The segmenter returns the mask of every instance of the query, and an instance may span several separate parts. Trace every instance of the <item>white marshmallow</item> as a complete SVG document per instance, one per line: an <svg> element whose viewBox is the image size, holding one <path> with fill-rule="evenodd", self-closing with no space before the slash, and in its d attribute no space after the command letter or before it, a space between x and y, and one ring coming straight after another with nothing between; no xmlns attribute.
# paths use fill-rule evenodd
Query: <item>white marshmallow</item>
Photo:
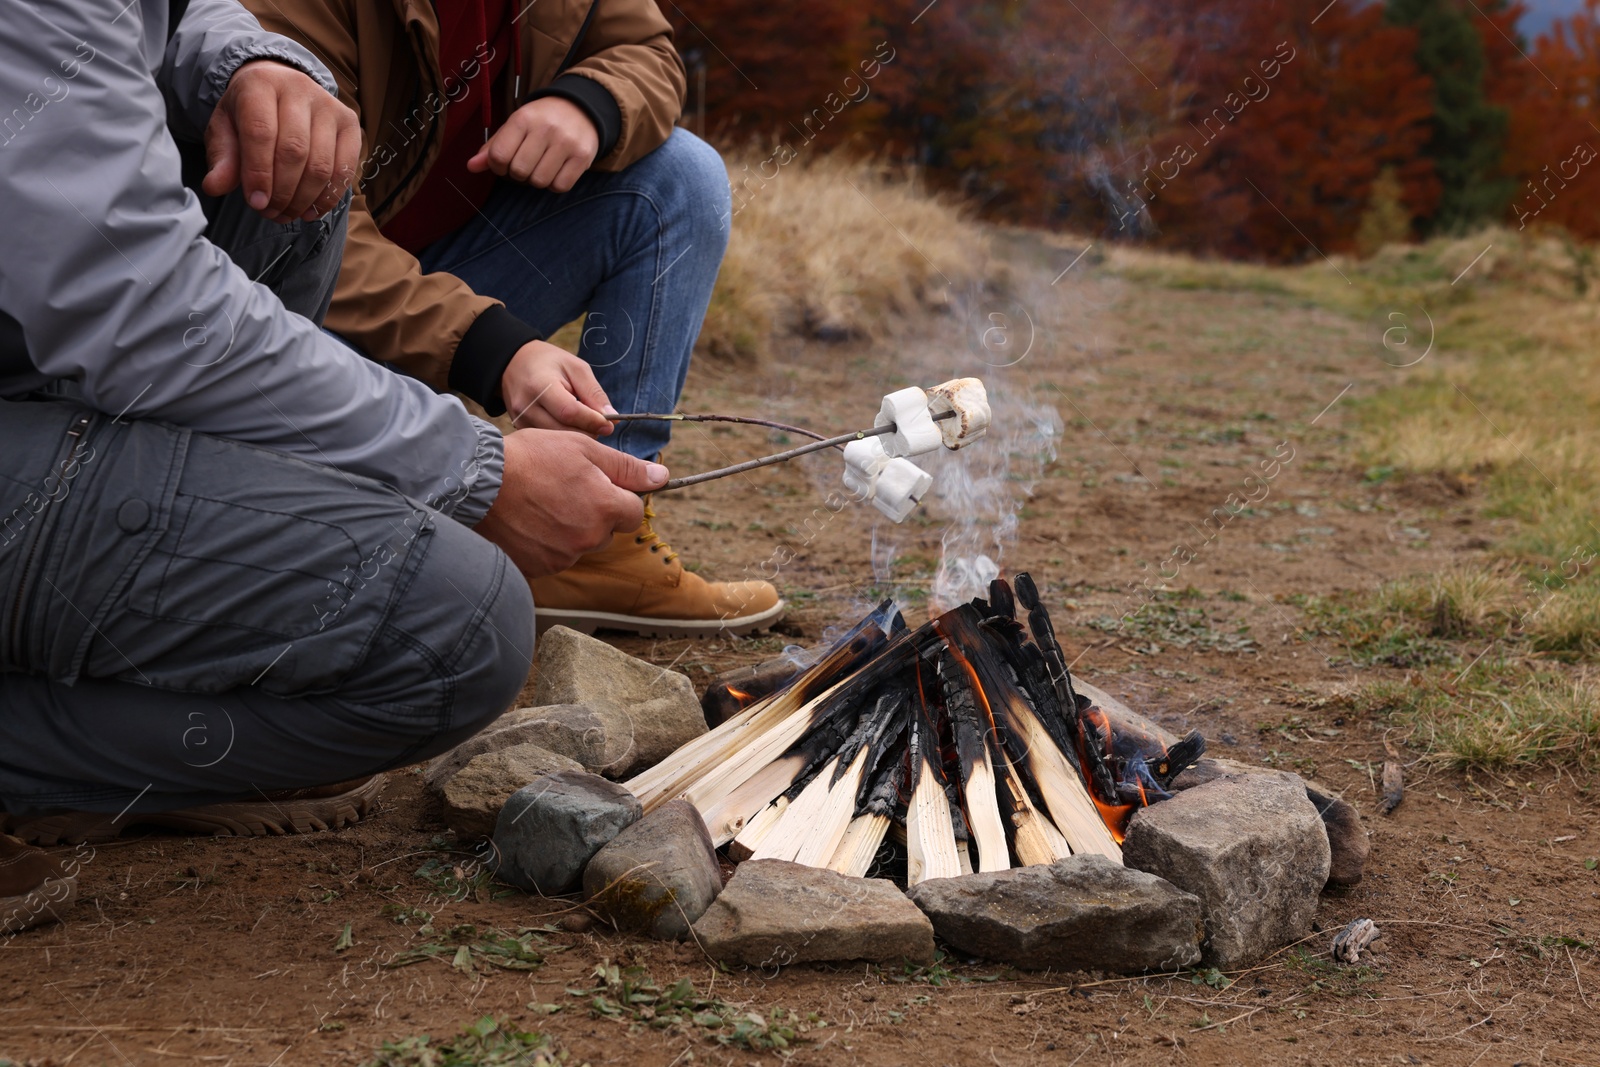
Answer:
<svg viewBox="0 0 1600 1067"><path fill-rule="evenodd" d="M983 382L976 378L960 378L940 384L927 391L928 407L931 417L953 411L955 416L934 422L940 431L944 447L953 450L959 449L984 436L991 422L991 412Z"/></svg>
<svg viewBox="0 0 1600 1067"><path fill-rule="evenodd" d="M843 479L845 486L859 499L864 500L874 493L880 473L890 460L879 437L871 437L850 442L843 447L845 469Z"/></svg>
<svg viewBox="0 0 1600 1067"><path fill-rule="evenodd" d="M891 424L896 426L895 433L883 436L885 452L890 456L898 458L924 454L940 447L942 436L929 411L929 396L923 389L913 386L885 395L874 426L881 427Z"/></svg>
<svg viewBox="0 0 1600 1067"><path fill-rule="evenodd" d="M892 458L882 469L877 479L872 503L882 513L896 523L902 522L917 505L932 485L932 476L904 458Z"/></svg>

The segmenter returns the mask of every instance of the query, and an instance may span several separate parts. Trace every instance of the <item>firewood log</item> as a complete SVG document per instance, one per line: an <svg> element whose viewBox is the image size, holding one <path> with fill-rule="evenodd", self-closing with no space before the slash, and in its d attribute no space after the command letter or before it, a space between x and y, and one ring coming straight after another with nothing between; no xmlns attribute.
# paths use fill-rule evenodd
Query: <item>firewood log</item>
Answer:
<svg viewBox="0 0 1600 1067"><path fill-rule="evenodd" d="M780 797L747 821L741 831L728 845L728 857L737 863L752 857L756 850L777 823L791 803L787 797Z"/></svg>

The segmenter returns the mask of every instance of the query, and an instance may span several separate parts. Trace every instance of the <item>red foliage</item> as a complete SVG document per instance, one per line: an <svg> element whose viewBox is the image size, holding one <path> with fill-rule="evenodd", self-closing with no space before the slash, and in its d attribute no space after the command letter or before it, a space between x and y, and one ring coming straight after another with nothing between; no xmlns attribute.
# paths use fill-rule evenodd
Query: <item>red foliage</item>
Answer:
<svg viewBox="0 0 1600 1067"><path fill-rule="evenodd" d="M1562 226L1578 238L1600 238L1600 215L1593 207L1600 195L1600 127L1600 99L1600 0L1586 0L1585 12L1554 24L1550 33L1540 36L1526 58L1518 54L1516 63L1506 60L1508 72L1498 80L1499 102L1511 108L1510 130L1505 155L1506 170L1518 179L1518 187L1511 205L1509 222L1519 228L1537 224Z"/></svg>

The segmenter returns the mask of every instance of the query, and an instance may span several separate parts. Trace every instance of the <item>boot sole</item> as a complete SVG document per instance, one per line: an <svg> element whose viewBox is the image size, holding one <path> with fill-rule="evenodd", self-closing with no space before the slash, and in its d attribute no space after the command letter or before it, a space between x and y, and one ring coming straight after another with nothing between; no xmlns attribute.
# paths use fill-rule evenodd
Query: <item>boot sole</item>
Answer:
<svg viewBox="0 0 1600 1067"><path fill-rule="evenodd" d="M78 880L74 878L47 878L37 888L18 897L0 897L0 934L13 934L20 930L55 922L65 922L67 917L62 914L78 900Z"/></svg>
<svg viewBox="0 0 1600 1067"><path fill-rule="evenodd" d="M572 609L541 609L536 605L537 629L541 632L551 626L561 625L591 636L597 629L618 630L645 637L664 638L701 638L722 635L743 636L777 622L787 610L787 603L781 600L770 609L751 615L725 619L668 619Z"/></svg>
<svg viewBox="0 0 1600 1067"><path fill-rule="evenodd" d="M161 828L192 836L273 836L338 829L357 823L371 811L385 784L384 776L378 775L349 792L322 797L227 802L167 812L153 812L121 817L103 813L77 812L12 820L5 832L30 844L46 847L62 844L103 843L115 840L133 826Z"/></svg>

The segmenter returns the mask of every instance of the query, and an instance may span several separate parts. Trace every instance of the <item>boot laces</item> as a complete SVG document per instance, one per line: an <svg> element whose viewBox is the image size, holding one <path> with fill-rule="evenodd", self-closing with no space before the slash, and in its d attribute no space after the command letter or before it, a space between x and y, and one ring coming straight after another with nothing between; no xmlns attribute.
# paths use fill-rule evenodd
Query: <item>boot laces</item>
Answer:
<svg viewBox="0 0 1600 1067"><path fill-rule="evenodd" d="M663 565L670 565L680 555L667 544L653 528L652 521L657 516L652 504L647 498L644 510L644 521L639 533L635 538L635 543L641 545L649 544L651 553L664 552Z"/></svg>

